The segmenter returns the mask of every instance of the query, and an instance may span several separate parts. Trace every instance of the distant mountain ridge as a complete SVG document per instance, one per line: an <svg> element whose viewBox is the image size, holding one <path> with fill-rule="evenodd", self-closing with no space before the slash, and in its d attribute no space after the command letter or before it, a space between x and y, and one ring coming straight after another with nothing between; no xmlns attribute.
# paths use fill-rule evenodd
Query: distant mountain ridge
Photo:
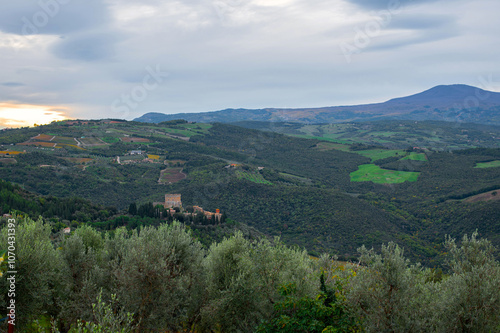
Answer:
<svg viewBox="0 0 500 333"><path fill-rule="evenodd" d="M219 111L196 113L165 114L151 112L135 119L133 121L156 123L177 119L184 119L188 121L213 123L214 122L230 123L244 121L253 121L280 122L287 121L305 123L333 123L353 121L361 121L390 119L413 120L432 120L453 121L500 125L500 93L484 90L476 87L460 84L453 85L440 85L413 95L392 99L383 103L366 104L362 105L291 109L281 108L249 109L228 109Z"/></svg>

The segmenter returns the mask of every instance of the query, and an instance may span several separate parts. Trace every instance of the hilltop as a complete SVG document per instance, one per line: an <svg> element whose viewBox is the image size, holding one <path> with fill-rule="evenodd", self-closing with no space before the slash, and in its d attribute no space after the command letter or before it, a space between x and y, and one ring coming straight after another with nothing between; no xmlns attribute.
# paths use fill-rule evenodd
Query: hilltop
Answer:
<svg viewBox="0 0 500 333"><path fill-rule="evenodd" d="M316 108L300 108L296 109L278 108L252 109L229 109L211 112L195 113L167 114L151 112L135 119L135 121L154 123L177 119L184 119L188 121L203 122L218 122L229 123L247 121L318 123L333 123L359 121L400 119L401 120L436 120L500 125L500 93L488 91L472 86L457 84L455 85L441 85L411 96L395 98L383 103L348 106L335 106Z"/></svg>

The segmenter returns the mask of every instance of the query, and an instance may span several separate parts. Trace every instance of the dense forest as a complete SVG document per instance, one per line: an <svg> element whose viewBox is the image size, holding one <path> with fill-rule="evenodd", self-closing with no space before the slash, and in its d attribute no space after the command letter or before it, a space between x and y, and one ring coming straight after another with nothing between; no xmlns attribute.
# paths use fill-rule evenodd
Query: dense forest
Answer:
<svg viewBox="0 0 500 333"><path fill-rule="evenodd" d="M236 232L240 232L248 239L255 239L263 237L263 234L254 228L227 218L224 212L220 220L209 220L203 215L197 214L187 217L179 213L169 214L163 206L153 206L153 203L149 202L138 205L134 202L129 205L129 209L121 210L111 206L106 207L95 204L87 200L75 197L69 198L58 198L51 196L43 196L29 192L16 185L0 180L0 214L10 215L10 213L16 213L34 219L43 218L50 227L52 234L55 235L65 228L73 229L84 225L92 227L99 231L112 231L120 227L125 227L128 231L148 226L158 226L164 223L171 223L175 220L180 221L187 225L193 236L207 249L214 241L220 241L225 237L231 236ZM132 211L131 207L136 207Z"/></svg>
<svg viewBox="0 0 500 333"><path fill-rule="evenodd" d="M391 241L381 247L380 253L360 246L355 264L338 261L327 254L312 259L303 249L287 246L277 238L249 240L239 233L214 243L207 249L194 239L190 231L178 222L129 230L123 227L103 233L85 224L69 234L53 234L50 225L41 218L36 220L15 215L1 223L0 242L12 247L3 253L0 306L5 309L15 303L16 329L20 332L293 332L492 332L500 330L500 264L493 256L496 250L487 240L478 238L477 232L458 241L449 237L442 240L446 249L445 270L425 268L406 259L402 248ZM10 238L14 229L15 241Z"/></svg>

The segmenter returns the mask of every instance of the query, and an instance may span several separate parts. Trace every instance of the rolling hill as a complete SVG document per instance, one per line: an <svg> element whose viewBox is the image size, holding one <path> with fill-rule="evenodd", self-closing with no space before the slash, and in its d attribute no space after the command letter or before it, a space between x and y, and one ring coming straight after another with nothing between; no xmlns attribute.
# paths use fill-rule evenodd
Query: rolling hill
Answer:
<svg viewBox="0 0 500 333"><path fill-rule="evenodd" d="M285 109L279 108L251 109L229 109L211 112L195 113L165 114L152 112L135 119L140 122L157 123L170 120L179 119L195 122L219 122L228 123L244 121L289 122L314 123L334 123L351 121L384 120L390 119L407 120L435 120L489 124L500 124L500 93L488 91L479 88L466 85L458 84L454 85L440 85L420 93L405 97L395 98L383 103L348 106L336 106L316 108Z"/></svg>
<svg viewBox="0 0 500 333"><path fill-rule="evenodd" d="M446 234L458 237L476 230L495 244L500 244L499 200L471 202L464 199L500 190L500 150L497 143L498 127L463 123L458 129L431 122L365 122L361 124L335 124L324 127L285 124L288 135L227 124L190 123L180 120L155 124L135 122L95 120L59 122L39 127L5 130L0 133L0 178L44 197L30 209L52 219L52 213L63 218L59 222L68 225L91 223L107 230L123 224L159 223L159 220L128 220L114 215L125 214L130 204L135 203L139 207L160 201L166 193L178 193L182 195L183 206L200 206L209 211L220 209L232 220L271 236L279 236L288 244L304 247L314 256L326 251L347 259L356 255L356 249L362 245L377 247L391 240L404 246L409 256L434 266ZM70 199L76 196L104 206L97 208L78 208ZM2 214L19 205L13 205L15 196L0 197ZM213 239L205 234L213 227L192 225L203 239ZM65 198L54 210L47 206L50 197ZM401 138L412 138L420 147L410 145Z"/></svg>

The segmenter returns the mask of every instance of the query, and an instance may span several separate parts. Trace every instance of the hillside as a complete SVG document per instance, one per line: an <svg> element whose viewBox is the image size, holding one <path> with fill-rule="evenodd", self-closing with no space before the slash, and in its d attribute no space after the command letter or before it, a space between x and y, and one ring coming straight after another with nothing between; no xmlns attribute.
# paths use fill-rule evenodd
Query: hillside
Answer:
<svg viewBox="0 0 500 333"><path fill-rule="evenodd" d="M221 208L231 220L251 227L270 236L281 236L286 243L303 246L312 254L326 252L339 255L345 259L355 256L357 247L364 245L377 247L391 239L404 246L409 256L434 266L446 233L456 237L476 230L499 245L499 201L469 202L463 199L500 188L500 151L491 136L498 137L498 128L464 124L457 130L445 127L433 138L425 133L434 132L439 124L420 122L417 128L397 122L364 123L371 129L342 124L343 143L314 134L318 132L329 133L326 127L303 128L299 123L282 125L302 133L301 137L225 124L190 123L180 120L155 124L135 122L97 120L61 122L39 127L0 131L1 156L0 161L0 178L42 195L69 198L76 196L121 211L136 202L138 206L160 201L166 193L180 193L184 206L200 206L211 212ZM411 130L415 139L422 139L420 147L388 147ZM119 225L125 221L101 219L98 226L104 229ZM95 218L77 214L67 219L82 223L90 223ZM375 133L384 133L387 142L363 141ZM449 145L450 149L435 149L430 143L437 139Z"/></svg>
<svg viewBox="0 0 500 333"><path fill-rule="evenodd" d="M496 148L500 147L500 126L438 121L429 121L388 120L378 121L355 122L336 124L309 124L286 122L259 122L251 121L234 123L234 125L247 128L274 132L296 137L321 140L330 142L340 148L343 143L345 149L349 149L349 145L382 146L393 149L406 149L410 147L423 147L436 150L444 151L460 149L481 147ZM324 147L329 146L325 142Z"/></svg>
<svg viewBox="0 0 500 333"><path fill-rule="evenodd" d="M484 124L495 124L500 125L500 93L488 91L475 87L456 84L458 85L441 85L411 96L395 98L383 103L348 106L337 106L317 108L283 109L278 108L254 109L230 109L212 112L175 114L149 113L135 119L135 121L154 123L177 119L183 119L190 121L211 123L216 122L230 123L244 121L287 122L312 123L332 123L358 121L398 119L399 120L433 120L459 122L468 122Z"/></svg>

